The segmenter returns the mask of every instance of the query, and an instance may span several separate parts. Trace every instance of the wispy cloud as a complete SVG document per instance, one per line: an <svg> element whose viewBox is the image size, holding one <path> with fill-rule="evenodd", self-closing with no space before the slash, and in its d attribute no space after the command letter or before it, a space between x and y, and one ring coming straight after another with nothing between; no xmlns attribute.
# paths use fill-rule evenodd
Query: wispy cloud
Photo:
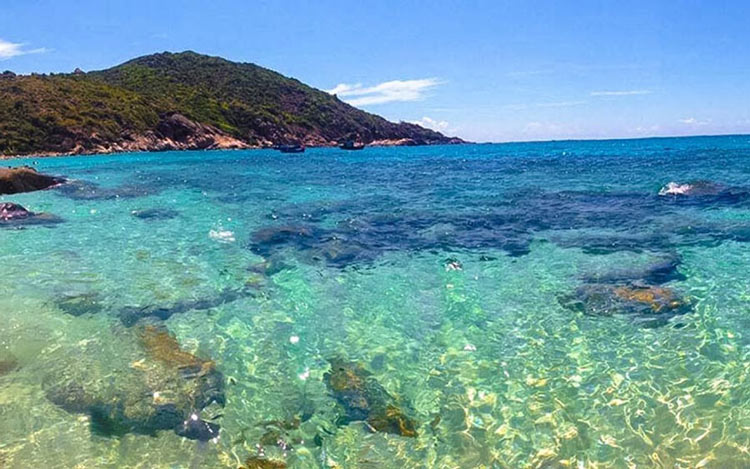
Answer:
<svg viewBox="0 0 750 469"><path fill-rule="evenodd" d="M412 121L411 123L419 125L423 127L438 131L445 131L449 129L449 124L445 121L438 121L426 116L421 119L416 121Z"/></svg>
<svg viewBox="0 0 750 469"><path fill-rule="evenodd" d="M540 75L544 75L553 73L553 69L548 68L546 69L527 70L511 71L506 73L505 76L511 78L525 78Z"/></svg>
<svg viewBox="0 0 750 469"><path fill-rule="evenodd" d="M427 91L441 84L441 81L435 78L424 78L426 79L406 80L395 80L381 83L375 86L365 87L360 83L354 84L339 84L328 92L336 95L348 103L355 106L378 104L401 101L416 101L424 98Z"/></svg>
<svg viewBox="0 0 750 469"><path fill-rule="evenodd" d="M584 100L572 100L570 101L547 102L531 103L526 103L508 104L503 106L504 109L512 111L517 111L530 109L535 108L557 108L570 107L582 105L588 102Z"/></svg>
<svg viewBox="0 0 750 469"><path fill-rule="evenodd" d="M25 44L19 43L14 43L0 39L0 60L6 60L14 57L23 55L47 52L46 48L28 49L24 48Z"/></svg>
<svg viewBox="0 0 750 469"><path fill-rule="evenodd" d="M651 90L605 90L603 91L593 91L589 94L592 96L624 96L645 95L653 93Z"/></svg>
<svg viewBox="0 0 750 469"><path fill-rule="evenodd" d="M514 79L521 79L545 75L574 74L578 75L583 74L590 76L593 74L601 72L621 71L636 70L643 69L644 65L631 63L615 64L608 65L560 62L561 63L549 64L534 68L523 70L513 70L505 73L506 77Z"/></svg>
<svg viewBox="0 0 750 469"><path fill-rule="evenodd" d="M679 119L679 122L686 125L695 126L699 126L708 125L710 122L710 120L699 120L693 117L691 117L687 118Z"/></svg>
<svg viewBox="0 0 750 469"><path fill-rule="evenodd" d="M539 103L535 104L536 107L547 108L564 107L568 107L581 105L587 102L582 100L578 100L576 101L567 101L551 102L547 102Z"/></svg>

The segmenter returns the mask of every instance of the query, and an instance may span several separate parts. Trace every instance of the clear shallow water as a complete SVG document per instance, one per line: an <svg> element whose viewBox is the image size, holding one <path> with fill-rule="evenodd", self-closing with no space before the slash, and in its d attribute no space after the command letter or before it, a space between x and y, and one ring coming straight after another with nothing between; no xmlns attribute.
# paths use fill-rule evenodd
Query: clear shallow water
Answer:
<svg viewBox="0 0 750 469"><path fill-rule="evenodd" d="M750 201L741 189L750 187L750 137L368 149L354 154L333 149L310 149L302 156L288 156L269 151L144 154L10 161L15 165L38 161L37 169L94 184L72 193L54 190L0 197L63 218L62 224L0 230L0 362L13 363L0 377L0 467L237 467L259 452L294 467L388 468L393 467L747 467L750 462L750 270ZM138 332L144 323L167 328L183 351L214 362L224 381L225 407L213 404L199 413L221 425L220 439L200 444L167 430L151 435L93 429L90 412L55 403L50 392L69 380L107 403L139 401L165 384ZM690 304L689 311L650 327L638 313L599 317L561 305L592 283L639 284L652 280L638 273L665 259L674 259L680 276L661 283ZM362 422L341 422L346 412L325 378L335 358L359 363L417 425L414 438L369 429ZM734 188L731 197L681 198L656 196L667 182L710 180ZM97 307L77 317L60 305L68 298L92 298ZM132 212L159 208L163 218L140 219Z"/></svg>

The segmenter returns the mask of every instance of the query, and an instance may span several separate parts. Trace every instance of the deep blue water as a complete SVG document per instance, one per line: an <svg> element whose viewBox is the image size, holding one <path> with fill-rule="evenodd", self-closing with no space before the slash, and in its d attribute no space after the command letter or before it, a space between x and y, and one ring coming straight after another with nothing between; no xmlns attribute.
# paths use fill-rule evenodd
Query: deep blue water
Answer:
<svg viewBox="0 0 750 469"><path fill-rule="evenodd" d="M51 190L0 197L60 218L53 224L0 224L0 458L0 467L234 467L252 458L285 462L290 467L511 467L746 467L750 462L750 315L750 136L711 137L364 149L357 152L313 148L298 156L270 151L178 152L9 160L10 165L33 164L40 171L69 177L70 183ZM665 195L669 183L685 193Z"/></svg>

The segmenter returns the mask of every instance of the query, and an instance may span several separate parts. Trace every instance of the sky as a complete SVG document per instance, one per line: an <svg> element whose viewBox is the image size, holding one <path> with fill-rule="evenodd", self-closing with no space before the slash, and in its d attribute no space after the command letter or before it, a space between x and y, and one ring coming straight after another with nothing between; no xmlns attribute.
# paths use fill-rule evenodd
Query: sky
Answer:
<svg viewBox="0 0 750 469"><path fill-rule="evenodd" d="M750 133L750 2L745 0L551 1L519 0L470 1L356 1L126 0L1 0L0 5L0 69L27 74L102 69L151 52L189 50L262 65L337 95L351 104L394 121L414 122L473 141L508 141Z"/></svg>

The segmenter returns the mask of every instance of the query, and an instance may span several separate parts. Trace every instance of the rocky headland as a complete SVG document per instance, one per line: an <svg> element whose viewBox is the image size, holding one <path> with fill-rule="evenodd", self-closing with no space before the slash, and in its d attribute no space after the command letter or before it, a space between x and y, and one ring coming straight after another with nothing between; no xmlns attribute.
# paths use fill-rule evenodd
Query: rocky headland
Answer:
<svg viewBox="0 0 750 469"><path fill-rule="evenodd" d="M42 156L147 151L263 148L286 144L301 144L307 146L334 146L344 141L353 140L370 145L421 145L463 143L461 139L447 136L412 123L395 123L347 104L335 96L254 64L233 62L192 52L155 54L138 58L106 70L85 73L17 75L11 72L0 74L0 157L31 155Z"/></svg>

